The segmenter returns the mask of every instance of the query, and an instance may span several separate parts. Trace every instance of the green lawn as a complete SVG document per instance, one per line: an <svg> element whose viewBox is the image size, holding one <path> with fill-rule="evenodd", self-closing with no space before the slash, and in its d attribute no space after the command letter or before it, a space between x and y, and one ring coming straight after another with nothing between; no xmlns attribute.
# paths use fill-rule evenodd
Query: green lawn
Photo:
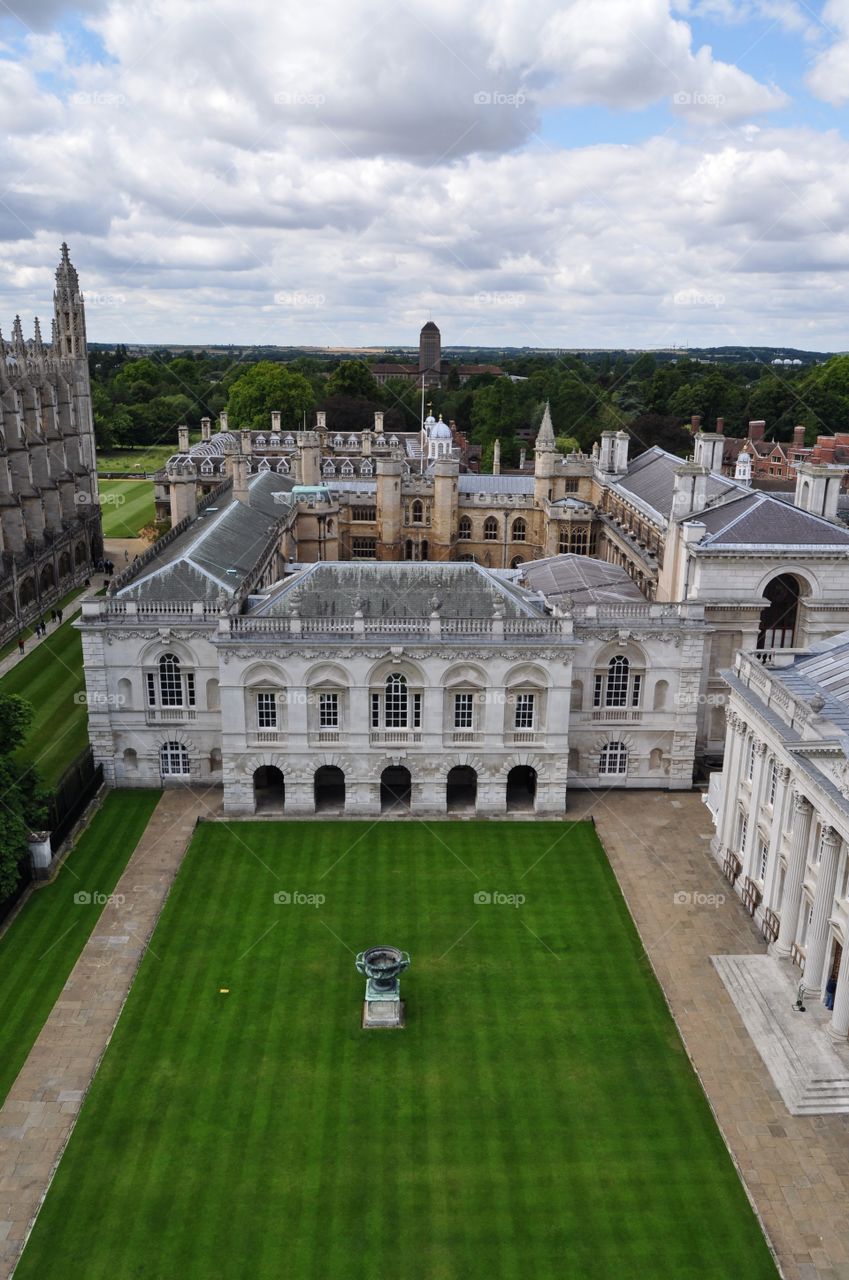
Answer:
<svg viewBox="0 0 849 1280"><path fill-rule="evenodd" d="M677 1033L592 826L549 823L308 823L209 824L199 827L20 1265L15 1280L279 1280L369 1280L392 1275L408 1280L593 1280L775 1280L775 1267ZM354 967L354 952L379 941L410 949L414 964L403 980L408 1026L402 1031L362 1031L358 1025L364 984ZM278 891L326 895L324 906L274 904ZM526 895L524 906L475 904L478 891Z"/></svg>
<svg viewBox="0 0 849 1280"><path fill-rule="evenodd" d="M111 472L138 473L151 473L164 466L168 458L177 452L176 427L173 442L159 444L135 449L121 448L105 451L97 450L97 469L100 474ZM190 433L190 443L197 443L200 439L200 431Z"/></svg>
<svg viewBox="0 0 849 1280"><path fill-rule="evenodd" d="M153 481L100 480L99 484L104 538L136 538L142 528L153 522L155 515Z"/></svg>
<svg viewBox="0 0 849 1280"><path fill-rule="evenodd" d="M85 748L88 742L86 706L74 697L84 691L81 638L70 619L56 629L50 630L46 639L0 680L0 691L9 694L19 694L34 705L35 715L27 740L18 756L23 760L36 765L46 786L54 784L70 764Z"/></svg>
<svg viewBox="0 0 849 1280"><path fill-rule="evenodd" d="M161 793L150 791L111 792L67 858L54 881L36 890L0 939L0 1104L16 1077L102 911L102 904L74 904L75 892L110 894L147 824Z"/></svg>
<svg viewBox="0 0 849 1280"><path fill-rule="evenodd" d="M67 610L69 605L87 589L83 585L72 589L55 605L49 605L44 612L47 619L51 608L61 607L63 610ZM0 649L0 661L17 650L17 635L14 640L7 643ZM31 639L34 634L32 627L26 626L19 633L27 640Z"/></svg>

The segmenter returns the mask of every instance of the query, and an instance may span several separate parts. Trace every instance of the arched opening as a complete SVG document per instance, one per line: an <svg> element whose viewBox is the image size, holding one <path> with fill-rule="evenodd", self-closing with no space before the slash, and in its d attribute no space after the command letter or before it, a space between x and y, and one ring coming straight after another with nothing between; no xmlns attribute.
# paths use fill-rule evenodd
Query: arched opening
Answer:
<svg viewBox="0 0 849 1280"><path fill-rule="evenodd" d="M511 563L510 567L515 569L521 566L523 562L523 556L516 556L511 559Z"/></svg>
<svg viewBox="0 0 849 1280"><path fill-rule="evenodd" d="M405 543L405 559L409 561L413 560L413 543L411 539L407 539Z"/></svg>
<svg viewBox="0 0 849 1280"><path fill-rule="evenodd" d="M138 766L138 761L137 752L131 748L126 748L123 753L123 762L125 774L133 774L137 772Z"/></svg>
<svg viewBox="0 0 849 1280"><path fill-rule="evenodd" d="M209 770L210 774L217 774L221 772L223 766L221 749L216 747L211 750L209 758Z"/></svg>
<svg viewBox="0 0 849 1280"><path fill-rule="evenodd" d="M42 593L46 592L55 585L54 571L52 565L48 564L43 566L40 575L40 589Z"/></svg>
<svg viewBox="0 0 849 1280"><path fill-rule="evenodd" d="M508 812L534 811L537 782L536 770L529 766L515 766L509 772L506 785L506 807Z"/></svg>
<svg viewBox="0 0 849 1280"><path fill-rule="evenodd" d="M666 680L661 679L655 684L653 696L653 710L665 710L666 708L669 685Z"/></svg>
<svg viewBox="0 0 849 1280"><path fill-rule="evenodd" d="M118 696L117 706L126 710L131 709L133 704L132 691L132 681L128 678L121 678L118 682L117 690Z"/></svg>
<svg viewBox="0 0 849 1280"><path fill-rule="evenodd" d="M412 503L411 512L411 523L423 523L423 505L421 501L417 499Z"/></svg>
<svg viewBox="0 0 849 1280"><path fill-rule="evenodd" d="M447 812L474 812L476 807L477 785L477 774L474 768L467 766L456 766L451 769L447 776L446 790Z"/></svg>
<svg viewBox="0 0 849 1280"><path fill-rule="evenodd" d="M512 536L514 542L525 542L527 534L526 521L522 518L518 518L514 520L512 527Z"/></svg>
<svg viewBox="0 0 849 1280"><path fill-rule="evenodd" d="M792 647L794 640L800 591L798 581L792 574L782 574L769 581L762 594L770 603L761 611L759 636L757 644L759 649Z"/></svg>
<svg viewBox="0 0 849 1280"><path fill-rule="evenodd" d="M19 596L21 607L25 607L31 603L35 597L35 592L34 583L32 578L27 578L21 584L19 588Z"/></svg>
<svg viewBox="0 0 849 1280"><path fill-rule="evenodd" d="M484 521L484 540L491 541L497 540L498 536L498 523L496 519L490 516Z"/></svg>
<svg viewBox="0 0 849 1280"><path fill-rule="evenodd" d="M428 540L423 540L421 543L421 548L420 559L426 562L429 558L429 544Z"/></svg>
<svg viewBox="0 0 849 1280"><path fill-rule="evenodd" d="M71 571L71 558L69 552L66 550L61 553L59 560L59 571L60 577L65 577L69 575Z"/></svg>
<svg viewBox="0 0 849 1280"><path fill-rule="evenodd" d="M256 811L278 810L283 809L285 802L285 785L283 775L279 767L264 765L256 769L253 775L254 797Z"/></svg>
<svg viewBox="0 0 849 1280"><path fill-rule="evenodd" d="M461 540L470 540L472 536L472 529L471 520L465 516L460 519L458 527L458 538Z"/></svg>
<svg viewBox="0 0 849 1280"><path fill-rule="evenodd" d="M345 806L345 776L341 768L334 766L321 766L316 771L314 777L314 800L316 813L343 813Z"/></svg>
<svg viewBox="0 0 849 1280"><path fill-rule="evenodd" d="M214 678L210 678L206 684L206 698L208 710L220 710L220 705L219 684L218 680Z"/></svg>
<svg viewBox="0 0 849 1280"><path fill-rule="evenodd" d="M382 771L380 782L380 802L381 812L402 811L408 811L410 807L412 782L410 772L405 766L389 766Z"/></svg>
<svg viewBox="0 0 849 1280"><path fill-rule="evenodd" d="M649 766L650 770L656 772L661 770L663 766L663 752L661 748L654 748L650 751L649 762Z"/></svg>

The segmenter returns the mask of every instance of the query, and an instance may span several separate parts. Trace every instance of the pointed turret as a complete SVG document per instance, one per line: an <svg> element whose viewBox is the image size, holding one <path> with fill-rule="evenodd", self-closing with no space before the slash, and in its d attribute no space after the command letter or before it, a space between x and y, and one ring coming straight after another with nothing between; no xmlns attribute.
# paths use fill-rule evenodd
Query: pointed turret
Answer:
<svg viewBox="0 0 849 1280"><path fill-rule="evenodd" d="M536 450L556 451L556 443L550 409L550 403L547 399L544 412L536 440L535 445Z"/></svg>
<svg viewBox="0 0 849 1280"><path fill-rule="evenodd" d="M56 288L54 294L54 311L58 334L58 346L56 354L67 357L85 357L86 350L85 318L83 300L79 287L78 275L70 260L67 244L63 243L61 250L61 260L56 272Z"/></svg>
<svg viewBox="0 0 849 1280"><path fill-rule="evenodd" d="M44 346L39 319L35 316L34 325L34 331L33 350L35 355L39 358L43 358L44 354Z"/></svg>
<svg viewBox="0 0 849 1280"><path fill-rule="evenodd" d="M21 358L25 357L26 351L20 315L16 315L13 323L12 336L12 345L15 356Z"/></svg>

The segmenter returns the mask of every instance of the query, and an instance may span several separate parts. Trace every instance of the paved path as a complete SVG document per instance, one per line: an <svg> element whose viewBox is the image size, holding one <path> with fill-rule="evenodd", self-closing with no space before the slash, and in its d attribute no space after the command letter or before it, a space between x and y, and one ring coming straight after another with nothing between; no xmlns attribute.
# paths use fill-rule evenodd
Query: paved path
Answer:
<svg viewBox="0 0 849 1280"><path fill-rule="evenodd" d="M26 637L24 654L20 654L17 647L5 658L0 661L0 678L4 675L54 634L60 625L49 620L50 608L56 605L46 607L44 614L48 632L41 638L34 635ZM93 574L91 580L91 587L85 589L63 609L63 623L68 621L79 613L84 601L95 598L97 591L101 589L105 580L103 574Z"/></svg>
<svg viewBox="0 0 849 1280"><path fill-rule="evenodd" d="M686 1045L787 1280L849 1280L849 1116L790 1116L710 959L711 954L765 953L764 940L719 872L707 848L712 828L709 815L697 793L630 792L570 798L570 818L591 813ZM720 905L675 902L675 894L725 894Z"/></svg>
<svg viewBox="0 0 849 1280"><path fill-rule="evenodd" d="M107 1046L158 917L187 848L198 817L209 816L220 806L220 792L185 789L165 791L113 894L118 901L107 905L0 1111L0 1280L9 1280L70 1135L83 1100Z"/></svg>

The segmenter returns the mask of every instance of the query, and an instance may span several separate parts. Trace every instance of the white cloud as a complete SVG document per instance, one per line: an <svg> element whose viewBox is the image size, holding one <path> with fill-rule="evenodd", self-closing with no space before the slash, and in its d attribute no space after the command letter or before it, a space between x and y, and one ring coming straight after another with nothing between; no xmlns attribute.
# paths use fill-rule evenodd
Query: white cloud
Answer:
<svg viewBox="0 0 849 1280"><path fill-rule="evenodd" d="M321 10L209 0L201 24L194 0L114 1L92 20L109 58L72 69L68 102L46 87L63 54L54 36L34 38L9 79L0 80L0 111L23 132L0 138L0 170L12 180L0 197L0 317L47 307L58 242L67 237L88 293L110 301L91 308L89 331L94 339L121 341L179 340L344 343L413 339L428 309L441 320L446 341L557 345L704 341L789 340L807 329L812 297L822 297L823 346L837 341L845 316L849 151L839 136L752 126L750 116L780 104L781 94L692 44L690 29L660 0L609 0L604 23L588 0L499 0L486 8L445 0L388 9L376 0L330 0ZM679 94L678 112L713 127L685 139L653 138L639 145L562 148L540 144L533 131L550 105L642 107ZM727 300L699 307L699 297Z"/></svg>
<svg viewBox="0 0 849 1280"><path fill-rule="evenodd" d="M833 41L827 49L818 55L807 78L808 85L817 96L835 107L849 102L849 0L827 0L822 12L822 22Z"/></svg>

